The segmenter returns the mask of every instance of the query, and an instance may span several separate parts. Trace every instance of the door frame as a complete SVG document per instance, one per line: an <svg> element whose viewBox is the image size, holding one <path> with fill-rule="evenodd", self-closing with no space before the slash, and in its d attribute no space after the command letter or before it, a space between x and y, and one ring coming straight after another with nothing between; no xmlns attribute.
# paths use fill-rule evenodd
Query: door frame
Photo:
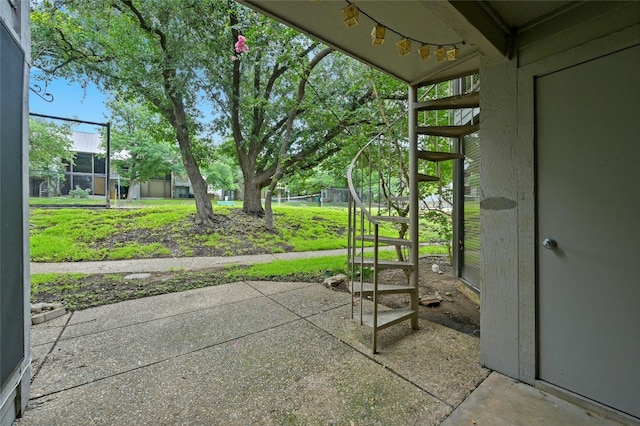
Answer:
<svg viewBox="0 0 640 426"><path fill-rule="evenodd" d="M596 402L556 387L538 379L537 304L538 265L537 252L538 239L537 230L537 207L536 197L537 165L535 161L535 82L536 78L628 48L638 44L637 35L640 30L640 25L635 25L626 29L576 47L568 51L556 54L518 69L517 105L518 115L518 136L514 154L518 157L518 164L531 166L517 168L518 216L517 222L518 230L518 314L519 356L518 363L520 380L562 397L580 405L586 406L598 413L609 416L614 416L627 421L635 419Z"/></svg>

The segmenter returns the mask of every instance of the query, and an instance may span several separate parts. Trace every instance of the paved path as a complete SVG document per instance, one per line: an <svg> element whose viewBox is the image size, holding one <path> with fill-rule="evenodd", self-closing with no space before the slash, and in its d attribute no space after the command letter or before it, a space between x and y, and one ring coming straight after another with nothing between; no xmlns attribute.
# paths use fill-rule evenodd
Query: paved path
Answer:
<svg viewBox="0 0 640 426"><path fill-rule="evenodd" d="M106 261L74 262L48 263L31 263L31 273L89 273L94 274L111 273L160 272L174 270L198 270L214 268L230 264L247 265L271 262L275 260L290 260L328 256L348 255L346 249L329 250L252 255L235 256L164 258ZM393 247L386 247L383 249L393 249Z"/></svg>

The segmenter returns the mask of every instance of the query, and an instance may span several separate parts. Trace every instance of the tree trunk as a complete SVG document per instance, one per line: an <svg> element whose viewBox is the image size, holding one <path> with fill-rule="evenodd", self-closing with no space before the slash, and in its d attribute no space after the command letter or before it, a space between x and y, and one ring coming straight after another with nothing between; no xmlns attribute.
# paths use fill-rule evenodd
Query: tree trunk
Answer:
<svg viewBox="0 0 640 426"><path fill-rule="evenodd" d="M173 83L176 78L176 70L163 70L163 75L165 79L165 89L168 97L171 101L173 105L173 109L168 112L167 117L174 128L176 132L176 136L185 169L193 189L196 208L195 223L209 226L213 225L214 214L212 204L207 191L207 186L206 182L202 176L198 165L193 155L189 131L187 114L183 99L177 95Z"/></svg>
<svg viewBox="0 0 640 426"><path fill-rule="evenodd" d="M127 201L133 201L135 198L135 187L138 181L134 179L131 179L129 183L128 191L127 196Z"/></svg>
<svg viewBox="0 0 640 426"><path fill-rule="evenodd" d="M262 217L264 216L265 212L262 206L261 199L261 192L262 186L249 179L245 179L245 182L243 198L243 211L247 214Z"/></svg>
<svg viewBox="0 0 640 426"><path fill-rule="evenodd" d="M176 120L176 135L186 172L193 189L196 206L195 224L213 225L213 220L214 214L211 200L207 192L207 184L201 174L197 163L193 155L191 148L189 135L187 131L186 119L181 109L180 120Z"/></svg>
<svg viewBox="0 0 640 426"><path fill-rule="evenodd" d="M270 231L274 230L273 213L271 204L273 192L273 186L274 188L273 181L266 192L265 201L265 228Z"/></svg>
<svg viewBox="0 0 640 426"><path fill-rule="evenodd" d="M195 175L193 179L189 174L189 178L192 184L196 206L196 212L195 223L198 224L213 225L213 220L214 214L211 199L207 191L207 184L196 165Z"/></svg>
<svg viewBox="0 0 640 426"><path fill-rule="evenodd" d="M193 190L196 207L195 223L211 226L213 222L214 213L211 201L207 191L207 185L191 152L191 150L181 149L183 160L187 174L192 186Z"/></svg>

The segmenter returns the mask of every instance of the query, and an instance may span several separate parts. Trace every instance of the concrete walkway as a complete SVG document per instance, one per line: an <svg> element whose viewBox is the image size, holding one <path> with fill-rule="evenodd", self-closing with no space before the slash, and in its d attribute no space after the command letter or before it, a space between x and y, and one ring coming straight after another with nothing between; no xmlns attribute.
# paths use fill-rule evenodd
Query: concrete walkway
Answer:
<svg viewBox="0 0 640 426"><path fill-rule="evenodd" d="M219 267L230 264L245 265L271 262L275 260L290 260L328 256L348 255L346 249L331 250L250 255L237 256L162 258L126 260L78 262L44 263L34 262L30 264L31 273L87 273L92 274L111 273L159 272L177 270L199 270ZM381 250L395 249L392 247L386 247Z"/></svg>
<svg viewBox="0 0 640 426"><path fill-rule="evenodd" d="M32 393L29 407L18 425L114 425L118 424L155 425L193 424L214 425L486 425L615 425L608 421L547 394L483 369L479 362L479 339L424 320L418 332L403 324L386 329L380 337L381 354L370 354L370 331L351 319L351 299L348 294L332 291L316 283L238 282L135 300L70 313L32 328ZM366 310L372 306L364 300Z"/></svg>

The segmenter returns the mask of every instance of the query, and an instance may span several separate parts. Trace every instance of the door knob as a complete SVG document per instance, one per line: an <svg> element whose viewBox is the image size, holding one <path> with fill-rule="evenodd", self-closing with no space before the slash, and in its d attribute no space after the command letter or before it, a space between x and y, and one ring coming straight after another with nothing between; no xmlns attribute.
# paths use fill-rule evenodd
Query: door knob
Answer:
<svg viewBox="0 0 640 426"><path fill-rule="evenodd" d="M558 246L557 242L555 240L548 238L547 238L542 241L542 243L543 247L549 250L555 250Z"/></svg>

